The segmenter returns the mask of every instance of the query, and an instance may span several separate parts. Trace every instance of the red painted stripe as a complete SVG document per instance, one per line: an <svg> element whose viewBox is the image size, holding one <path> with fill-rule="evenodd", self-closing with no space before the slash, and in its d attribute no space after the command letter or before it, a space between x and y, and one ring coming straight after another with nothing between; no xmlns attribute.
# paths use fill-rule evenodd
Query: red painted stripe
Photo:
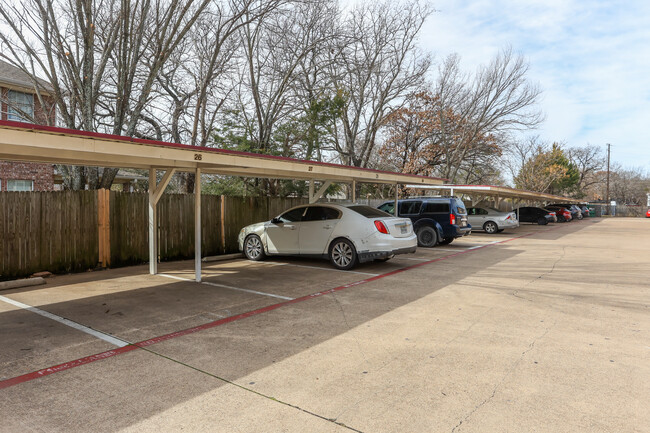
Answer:
<svg viewBox="0 0 650 433"><path fill-rule="evenodd" d="M76 367L115 356L135 350L138 346L129 345L117 349L111 350L82 358L53 366L48 368L29 373L19 376L1 381L0 382L0 389L6 388L52 374L67 370Z"/></svg>
<svg viewBox="0 0 650 433"><path fill-rule="evenodd" d="M48 368L1 381L0 382L0 389L6 388L52 374L126 353L136 349L150 346L162 342L226 324L271 311L289 305L298 303L334 293L352 287L364 284L437 262L492 246L531 236L541 232L533 232L494 243L486 244L470 250L464 250L445 256L412 265L383 274L343 285L330 289L268 306L183 330L148 339L137 343L53 366ZM543 231L548 231L561 227L556 226Z"/></svg>

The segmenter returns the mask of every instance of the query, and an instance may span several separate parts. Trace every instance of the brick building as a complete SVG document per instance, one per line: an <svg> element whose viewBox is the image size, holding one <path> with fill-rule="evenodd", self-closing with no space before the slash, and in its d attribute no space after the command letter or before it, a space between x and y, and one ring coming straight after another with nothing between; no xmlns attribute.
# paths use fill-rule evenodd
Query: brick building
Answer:
<svg viewBox="0 0 650 433"><path fill-rule="evenodd" d="M6 120L55 125L55 106L52 98L48 93L49 86L46 82L38 81L40 98L36 96L35 85L29 76L19 69L10 64L0 60L0 120ZM0 191L48 191L54 189L54 166L50 164L43 164L3 161L0 161Z"/></svg>

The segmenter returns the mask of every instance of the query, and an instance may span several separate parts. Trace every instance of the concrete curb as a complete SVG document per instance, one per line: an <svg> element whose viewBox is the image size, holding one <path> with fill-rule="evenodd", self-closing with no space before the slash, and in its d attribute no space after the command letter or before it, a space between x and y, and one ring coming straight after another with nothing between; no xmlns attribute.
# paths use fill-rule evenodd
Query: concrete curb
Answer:
<svg viewBox="0 0 650 433"><path fill-rule="evenodd" d="M35 277L37 278L32 278L0 282L0 290L7 290L17 288L32 286L41 285L46 283L42 277Z"/></svg>
<svg viewBox="0 0 650 433"><path fill-rule="evenodd" d="M244 257L242 253L236 253L232 254L227 254L215 256L210 256L202 258L202 262L207 262L222 261L235 259L242 258Z"/></svg>

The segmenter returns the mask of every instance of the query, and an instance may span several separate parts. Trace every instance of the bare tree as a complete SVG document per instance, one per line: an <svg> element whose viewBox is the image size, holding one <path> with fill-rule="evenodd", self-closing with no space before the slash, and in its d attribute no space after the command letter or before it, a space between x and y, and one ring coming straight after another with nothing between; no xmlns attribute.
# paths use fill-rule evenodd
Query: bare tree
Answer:
<svg viewBox="0 0 650 433"><path fill-rule="evenodd" d="M440 117L440 143L446 150L444 170L440 175L455 182L463 167L463 163L476 149L477 139L488 136L496 137L503 143L504 138L513 131L532 129L539 125L543 119L541 112L536 107L541 91L537 85L530 83L526 77L529 67L521 55L514 55L511 48L505 48L487 65L481 66L474 76L463 73L460 68L460 56L450 55L440 66L434 92L437 97L437 111ZM448 112L455 113L454 117L449 117Z"/></svg>
<svg viewBox="0 0 650 433"><path fill-rule="evenodd" d="M150 103L155 80L170 57L174 53L211 0L29 0L19 3L7 1L0 10L0 17L11 32L0 32L0 56L33 77L34 84L41 75L52 87L58 115L63 125L70 128L132 136L136 135L141 124L152 124L145 112ZM100 179L96 170L89 169L88 182L91 187L110 187L117 172L115 168L104 168ZM82 188L84 181L84 168L71 169L73 189Z"/></svg>
<svg viewBox="0 0 650 433"><path fill-rule="evenodd" d="M605 165L605 157L602 149L598 146L588 144L584 147L575 147L568 150L569 157L579 171L580 175L579 181L576 187L582 196L590 186L600 182L596 174L602 170Z"/></svg>
<svg viewBox="0 0 650 433"><path fill-rule="evenodd" d="M294 113L300 106L300 101L294 87L302 65L332 37L329 31L334 3L328 0L309 0L287 4L267 15L265 20L250 21L241 28L241 39L245 58L244 67L240 75L242 86L239 93L240 110L256 148L252 150L264 153L273 150L273 134L279 122Z"/></svg>
<svg viewBox="0 0 650 433"><path fill-rule="evenodd" d="M422 86L431 62L429 56L421 54L417 47L417 37L424 22L433 11L429 4L418 0L412 1L390 2L385 0L380 2L365 2L356 4L342 24L344 34L341 38L340 49L332 51L337 60L332 63L330 75L335 88L342 93L346 103L336 130L334 150L338 153L343 163L364 167L368 165L377 143L377 133L388 115L403 103L406 96Z"/></svg>

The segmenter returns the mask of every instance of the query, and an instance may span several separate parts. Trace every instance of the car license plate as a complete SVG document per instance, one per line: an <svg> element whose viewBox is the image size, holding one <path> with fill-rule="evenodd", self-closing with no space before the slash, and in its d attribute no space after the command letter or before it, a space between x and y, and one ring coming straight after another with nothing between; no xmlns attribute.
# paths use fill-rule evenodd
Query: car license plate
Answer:
<svg viewBox="0 0 650 433"><path fill-rule="evenodd" d="M467 222L465 221L461 221L461 227L465 227L467 226Z"/></svg>

